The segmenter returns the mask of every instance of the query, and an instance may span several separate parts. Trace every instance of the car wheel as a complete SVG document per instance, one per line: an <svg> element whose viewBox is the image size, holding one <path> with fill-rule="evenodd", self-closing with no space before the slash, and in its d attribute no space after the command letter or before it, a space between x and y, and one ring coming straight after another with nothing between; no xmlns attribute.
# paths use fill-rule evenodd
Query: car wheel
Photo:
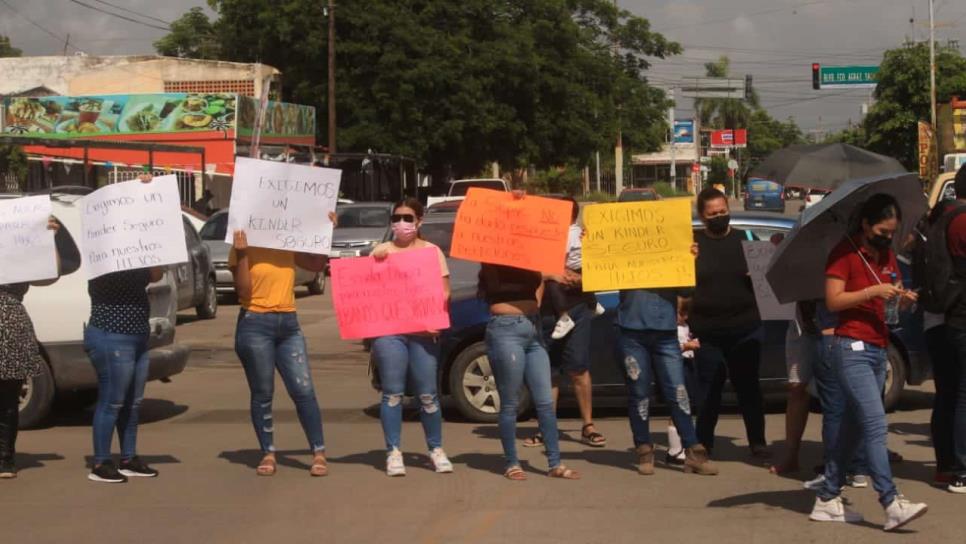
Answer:
<svg viewBox="0 0 966 544"><path fill-rule="evenodd" d="M449 390L461 415L471 422L492 423L497 421L500 408L500 398L484 342L476 342L463 349L456 357L449 372ZM530 405L529 391L523 386L518 407L518 416L528 412Z"/></svg>
<svg viewBox="0 0 966 544"><path fill-rule="evenodd" d="M25 381L21 393L19 403L19 427L24 429L37 427L43 423L50 411L54 399L55 387L53 377L48 365L44 361L41 365L40 373L32 378Z"/></svg>
<svg viewBox="0 0 966 544"><path fill-rule="evenodd" d="M324 294L326 285L326 277L324 273L320 273L316 275L314 280L306 285L310 294L315 295L319 295Z"/></svg>
<svg viewBox="0 0 966 544"><path fill-rule="evenodd" d="M214 278L209 278L205 288L205 295L203 301L196 308L197 316L201 319L212 319L216 317L218 308L218 295Z"/></svg>
<svg viewBox="0 0 966 544"><path fill-rule="evenodd" d="M906 382L906 368L904 358L896 347L890 343L887 350L887 359L886 378L883 393L883 403L885 410L889 412L894 411L897 407Z"/></svg>

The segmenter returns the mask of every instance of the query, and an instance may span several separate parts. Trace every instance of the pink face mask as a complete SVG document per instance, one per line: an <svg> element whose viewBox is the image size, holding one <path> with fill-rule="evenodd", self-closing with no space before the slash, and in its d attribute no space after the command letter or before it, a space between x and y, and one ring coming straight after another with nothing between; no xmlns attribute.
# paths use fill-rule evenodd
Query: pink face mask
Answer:
<svg viewBox="0 0 966 544"><path fill-rule="evenodd" d="M416 224L403 221L400 222L392 223L392 229L395 239L403 243L408 243L415 239L417 232Z"/></svg>

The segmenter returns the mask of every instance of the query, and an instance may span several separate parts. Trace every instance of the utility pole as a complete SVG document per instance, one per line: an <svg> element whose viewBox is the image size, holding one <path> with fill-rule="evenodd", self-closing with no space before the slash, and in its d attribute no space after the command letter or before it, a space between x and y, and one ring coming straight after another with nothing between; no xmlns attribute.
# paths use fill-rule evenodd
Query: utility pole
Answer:
<svg viewBox="0 0 966 544"><path fill-rule="evenodd" d="M619 195L623 189L623 156L621 122L620 114L621 108L620 102L617 106L618 125L615 147L615 194ZM613 51L615 59L618 57L619 43L615 40L613 46ZM615 11L618 11L618 1L614 0Z"/></svg>
<svg viewBox="0 0 966 544"><path fill-rule="evenodd" d="M676 138L675 121L674 96L674 90L672 87L667 94L671 103L668 114L670 126L670 138L669 142L670 160L670 184L673 189L677 190L676 181L676 148L675 143Z"/></svg>
<svg viewBox="0 0 966 544"><path fill-rule="evenodd" d="M931 107L930 114L931 126L934 131L936 130L936 85L935 78L936 74L935 51L935 34L934 11L934 0L929 0L929 18L930 36L929 41L930 63L930 101Z"/></svg>
<svg viewBox="0 0 966 544"><path fill-rule="evenodd" d="M336 86L335 67L336 60L335 51L335 0L328 0L328 81L327 85L328 95L328 152L330 155L336 153L336 103L335 84Z"/></svg>
<svg viewBox="0 0 966 544"><path fill-rule="evenodd" d="M70 43L70 34L68 33L66 37L66 38L63 50L63 56L67 56L68 52L68 48Z"/></svg>

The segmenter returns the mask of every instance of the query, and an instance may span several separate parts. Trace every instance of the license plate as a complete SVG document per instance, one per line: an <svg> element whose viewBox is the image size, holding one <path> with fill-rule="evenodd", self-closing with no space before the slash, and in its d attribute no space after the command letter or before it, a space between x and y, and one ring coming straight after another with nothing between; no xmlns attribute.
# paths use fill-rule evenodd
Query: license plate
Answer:
<svg viewBox="0 0 966 544"><path fill-rule="evenodd" d="M763 205L763 203L761 202L754 202L753 205L755 207L762 207Z"/></svg>
<svg viewBox="0 0 966 544"><path fill-rule="evenodd" d="M343 251L340 253L340 257L355 257L357 256L357 252L353 251Z"/></svg>

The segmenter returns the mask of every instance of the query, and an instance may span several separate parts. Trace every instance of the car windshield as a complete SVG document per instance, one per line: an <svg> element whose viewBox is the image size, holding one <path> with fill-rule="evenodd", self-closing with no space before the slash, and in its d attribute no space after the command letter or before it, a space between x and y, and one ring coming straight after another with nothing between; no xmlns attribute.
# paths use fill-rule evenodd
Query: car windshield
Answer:
<svg viewBox="0 0 966 544"><path fill-rule="evenodd" d="M657 194L649 191L628 191L621 193L619 200L621 202L650 201L657 200Z"/></svg>
<svg viewBox="0 0 966 544"><path fill-rule="evenodd" d="M453 223L436 223L424 224L420 227L420 236L425 240L438 246L446 256L449 257L453 232Z"/></svg>
<svg viewBox="0 0 966 544"><path fill-rule="evenodd" d="M503 181L492 180L494 181L477 181L456 183L451 187L450 196L465 196L470 188L481 188L502 191L506 190Z"/></svg>
<svg viewBox="0 0 966 544"><path fill-rule="evenodd" d="M221 241L226 240L228 220L228 213L222 213L224 214L217 215L208 220L201 229L200 235L203 240L217 240Z"/></svg>
<svg viewBox="0 0 966 544"><path fill-rule="evenodd" d="M371 228L388 227L390 220L390 212L387 206L355 207L337 208L338 222L338 228Z"/></svg>
<svg viewBox="0 0 966 544"><path fill-rule="evenodd" d="M948 182L945 186L941 196L940 200L955 200L956 198L955 188L952 182Z"/></svg>
<svg viewBox="0 0 966 544"><path fill-rule="evenodd" d="M748 184L748 188L750 192L777 192L781 190L779 185L777 183L769 181L753 181Z"/></svg>

